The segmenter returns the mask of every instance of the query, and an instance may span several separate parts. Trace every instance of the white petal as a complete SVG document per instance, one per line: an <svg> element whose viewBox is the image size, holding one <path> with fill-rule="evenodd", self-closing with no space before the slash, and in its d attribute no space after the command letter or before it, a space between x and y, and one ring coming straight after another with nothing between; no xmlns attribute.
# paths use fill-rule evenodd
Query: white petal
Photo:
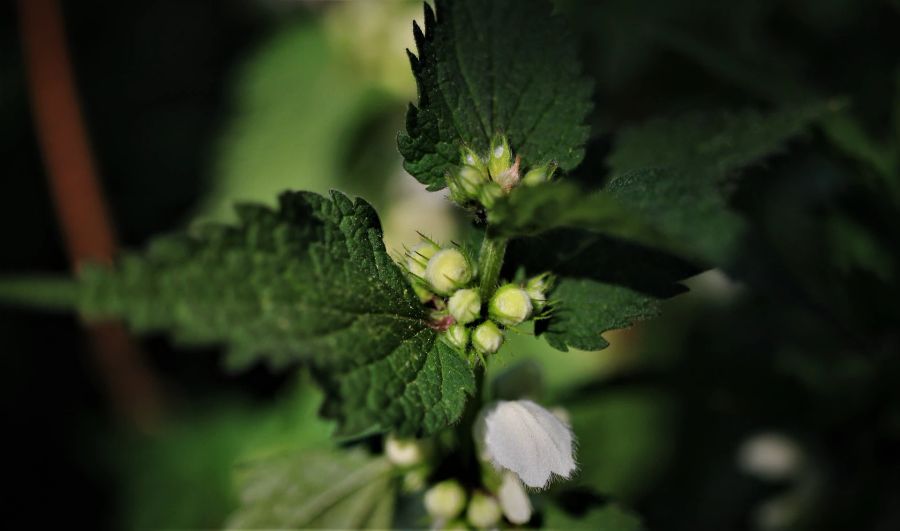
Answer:
<svg viewBox="0 0 900 531"><path fill-rule="evenodd" d="M502 482L498 492L498 499L503 513L509 521L515 524L525 524L531 519L532 511L532 507L529 499L520 480L512 473L508 471L504 473Z"/></svg>
<svg viewBox="0 0 900 531"><path fill-rule="evenodd" d="M508 469L516 473L527 486L535 488L545 488L554 473L567 479L576 469L573 453L573 437L569 426L544 408L529 400L496 402L483 411L481 425L475 431L476 437L481 438L485 455L496 467Z"/></svg>

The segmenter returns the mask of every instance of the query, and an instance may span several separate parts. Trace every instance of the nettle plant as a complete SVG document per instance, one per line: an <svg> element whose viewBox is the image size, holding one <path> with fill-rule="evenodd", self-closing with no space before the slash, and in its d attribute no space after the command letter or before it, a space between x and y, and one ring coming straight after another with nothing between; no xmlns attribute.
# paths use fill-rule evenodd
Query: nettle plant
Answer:
<svg viewBox="0 0 900 531"><path fill-rule="evenodd" d="M449 198L470 215L471 231L461 244L428 239L392 256L385 248L377 214L367 202L334 192L326 197L308 192L284 192L276 209L241 204L234 226L213 225L155 241L145 253L123 255L114 268L88 267L69 288L70 302L88 319L125 318L137 331L166 331L185 344L226 344L228 368L238 371L264 360L276 369L308 370L326 395L320 415L335 421L340 447L261 461L241 468L241 506L228 522L233 527L390 527L397 497L414 495L425 512L421 524L441 528L538 526L637 529L640 521L613 504L601 504L570 513L567 485L577 485L576 438L563 411L531 400L527 388L501 392L485 378L485 370L511 333L533 333L560 351L558 363L565 364L567 349L600 350L607 346L603 333L655 315L662 300L685 291L679 281L726 261L745 223L728 205L729 194L745 168L776 152L835 107L817 102L783 111L698 113L650 121L616 132L604 175L571 177L585 156L592 89L578 62L576 45L563 20L545 0L436 0L436 11L425 5L423 29L413 27L418 52L409 56L420 94L397 141L408 172L435 193L449 188ZM591 452L592 440L579 440L579 452Z"/></svg>

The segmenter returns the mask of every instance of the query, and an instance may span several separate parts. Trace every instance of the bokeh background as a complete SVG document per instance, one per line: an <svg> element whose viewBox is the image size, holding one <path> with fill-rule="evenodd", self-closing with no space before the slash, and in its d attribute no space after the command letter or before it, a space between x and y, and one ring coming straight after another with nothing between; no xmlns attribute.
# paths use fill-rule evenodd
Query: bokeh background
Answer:
<svg viewBox="0 0 900 531"><path fill-rule="evenodd" d="M900 109L900 2L883 0L559 1L559 8L570 15L586 68L596 81L590 156L573 177L589 188L603 183L604 158L619 127L652 116L698 109L786 106L815 97L846 98L846 120L810 136L753 172L735 197L753 224L732 266L690 280L691 292L667 303L663 318L608 336L613 346L599 353L555 352L527 335L515 337L494 362L495 375L516 366L542 382L544 402L567 407L580 440L581 484L637 508L651 529L899 529L900 517L900 314L898 310ZM164 0L133 2L60 1L79 99L101 181L123 246L139 248L154 235L205 221L229 221L233 201L273 202L282 189L339 190L366 197L381 213L389 250L416 240L417 229L443 242L459 234L464 219L438 194L429 194L403 171L394 142L415 89L405 54L422 4L416 1ZM140 337L138 345L160 398L160 413L150 424L135 422L108 389L116 371L99 363L76 316L0 308L0 377L6 449L4 519L9 524L121 529L218 527L233 508L232 464L276 450L328 445L330 426L314 417L320 397L301 375L271 373L264 365L234 376L220 370L218 350L181 350L162 337ZM34 127L16 3L0 5L0 273L66 272L69 268Z"/></svg>

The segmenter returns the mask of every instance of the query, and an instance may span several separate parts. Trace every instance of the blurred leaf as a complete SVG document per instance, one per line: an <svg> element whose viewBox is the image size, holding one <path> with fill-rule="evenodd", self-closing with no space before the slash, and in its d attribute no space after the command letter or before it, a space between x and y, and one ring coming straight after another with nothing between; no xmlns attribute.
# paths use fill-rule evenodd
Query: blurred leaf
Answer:
<svg viewBox="0 0 900 531"><path fill-rule="evenodd" d="M694 113L672 118L654 119L626 129L617 136L615 146L607 161L611 171L611 185L624 175L634 170L650 168L676 168L703 174L708 181L719 182L728 176L728 172L745 167L762 159L785 150L785 144L830 112L830 104L816 103L768 113L751 110L714 113Z"/></svg>
<svg viewBox="0 0 900 531"><path fill-rule="evenodd" d="M572 183L559 181L532 186L521 186L513 189L511 193L501 198L488 212L488 220L491 230L508 237L531 236L559 228L575 228L650 244L663 244L663 239L659 233L612 196L602 191L587 193Z"/></svg>
<svg viewBox="0 0 900 531"><path fill-rule="evenodd" d="M889 282L893 275L895 266L891 255L874 236L852 219L844 215L836 214L824 221L825 228L828 232L832 261L839 270L848 273L856 269L869 272L885 282Z"/></svg>
<svg viewBox="0 0 900 531"><path fill-rule="evenodd" d="M834 146L869 169L874 170L887 191L900 200L900 168L898 164L899 149L895 146L883 145L873 138L863 128L859 121L847 111L831 114L824 122L823 130Z"/></svg>
<svg viewBox="0 0 900 531"><path fill-rule="evenodd" d="M709 263L723 263L733 252L745 221L729 208L727 202L717 183L708 177L708 170L703 169L693 172L687 170L666 168L662 169L641 169L619 174L607 187L608 193L641 215L671 239L682 244L690 257Z"/></svg>
<svg viewBox="0 0 900 531"><path fill-rule="evenodd" d="M538 402L552 401L572 388L603 376L614 370L622 358L616 355L598 356L592 352L571 349L567 352L565 363L560 363L559 352L545 341L528 332L520 334L508 334L504 344L504 348L491 359L486 370L486 381L492 381L493 396L505 399L514 399L529 397ZM523 366L525 373L521 372L517 365Z"/></svg>
<svg viewBox="0 0 900 531"><path fill-rule="evenodd" d="M326 447L330 445L332 425L315 417L323 396L303 380L286 396L263 407L223 398L202 407L193 407L190 412L169 420L160 432L148 437L131 434L111 452L119 466L121 478L118 488L122 504L120 528L128 529L219 528L236 506L230 472L235 462L288 451Z"/></svg>
<svg viewBox="0 0 900 531"><path fill-rule="evenodd" d="M673 119L658 119L627 129L618 136L615 147L608 160L612 175L605 190L628 207L633 208L667 236L681 242L690 242L695 257L714 264L727 262L745 222L728 208L726 183L736 171L769 156L785 150L785 144L829 112L828 106L817 103L803 107L765 114L754 111L712 114L692 114Z"/></svg>
<svg viewBox="0 0 900 531"><path fill-rule="evenodd" d="M309 363L327 393L323 413L339 420L339 434L350 436L363 432L395 430L403 434L434 432L453 422L462 411L467 395L474 391L474 377L466 361L438 341L404 275L386 253L377 216L364 200L353 201L335 191L329 199L307 191L282 194L278 212L254 205L240 208L241 226L211 226L197 237L182 237L161 241L145 255L127 255L116 270L97 268L84 271L82 311L95 318L123 316L140 331L169 331L188 344L225 343L230 349L230 364L239 369L264 358L277 368L299 362Z"/></svg>
<svg viewBox="0 0 900 531"><path fill-rule="evenodd" d="M359 76L357 67L331 43L321 25L306 20L286 25L263 43L240 69L235 81L235 110L219 142L210 191L200 209L202 215L214 219L231 219L233 201L252 201L270 204L282 191L299 189L326 193L338 183L349 193L360 193L362 188L343 179L349 145L358 127L381 110L397 104L396 96L381 90L373 80ZM369 180L378 178L369 170L365 178Z"/></svg>
<svg viewBox="0 0 900 531"><path fill-rule="evenodd" d="M643 525L638 517L614 504L607 504L601 507L593 508L584 514L578 515L570 514L555 505L549 505L545 512L543 529L557 530L588 529L595 531L640 531L644 529Z"/></svg>
<svg viewBox="0 0 900 531"><path fill-rule="evenodd" d="M580 164L589 130L583 121L591 108L590 85L581 75L574 41L559 18L551 14L551 4L542 0L501 0L489 2L474 0L436 0L437 18L429 6L425 6L425 32L414 26L419 57L410 54L413 72L419 85L419 104L408 109L406 131L397 139L408 171L432 190L444 188L444 175L458 163L459 144L466 144L480 152L487 151L492 136L500 132L507 136L514 151L522 156L525 167L554 160L566 171Z"/></svg>
<svg viewBox="0 0 900 531"><path fill-rule="evenodd" d="M272 458L241 465L238 472L240 488L240 507L230 518L226 527L232 529L257 528L315 528L338 529L361 528L383 529L390 526L392 518L391 505L384 502L396 496L392 478L393 466L384 458L372 458L360 450L349 451L309 452Z"/></svg>
<svg viewBox="0 0 900 531"><path fill-rule="evenodd" d="M675 428L669 397L651 388L633 388L617 390L607 390L598 383L594 389L577 393L563 404L569 414L573 430L582 441L590 441L590 446L581 445L577 482L622 500L630 500L638 497L665 471Z"/></svg>

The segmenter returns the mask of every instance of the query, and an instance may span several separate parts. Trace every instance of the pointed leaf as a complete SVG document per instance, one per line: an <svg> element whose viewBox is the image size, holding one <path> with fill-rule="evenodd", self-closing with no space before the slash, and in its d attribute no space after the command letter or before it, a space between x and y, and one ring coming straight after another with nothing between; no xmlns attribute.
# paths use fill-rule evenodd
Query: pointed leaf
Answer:
<svg viewBox="0 0 900 531"><path fill-rule="evenodd" d="M469 145L480 152L486 151L493 134L502 133L508 137L513 150L521 155L526 166L555 160L564 171L580 164L588 131L583 121L590 109L590 85L581 75L574 42L560 17L552 15L550 2L543 0L436 0L436 13L425 5L425 32L414 26L418 55L409 55L419 90L419 105L408 107L406 132L400 134L398 141L407 171L432 190L444 188L444 175L458 164L460 143Z"/></svg>
<svg viewBox="0 0 900 531"><path fill-rule="evenodd" d="M140 331L167 331L189 344L227 344L232 367L245 367L263 358L276 367L299 363L309 364L325 388L327 399L322 411L339 421L339 432L344 435L393 429L403 433L432 432L456 420L475 381L467 362L438 346L424 311L401 270L386 253L377 216L368 203L333 193L330 199L310 192L284 193L277 211L251 205L239 208L240 225L207 227L197 235L173 237L159 241L144 255L127 255L115 270L96 268L85 271L81 309L94 318L122 316Z"/></svg>

